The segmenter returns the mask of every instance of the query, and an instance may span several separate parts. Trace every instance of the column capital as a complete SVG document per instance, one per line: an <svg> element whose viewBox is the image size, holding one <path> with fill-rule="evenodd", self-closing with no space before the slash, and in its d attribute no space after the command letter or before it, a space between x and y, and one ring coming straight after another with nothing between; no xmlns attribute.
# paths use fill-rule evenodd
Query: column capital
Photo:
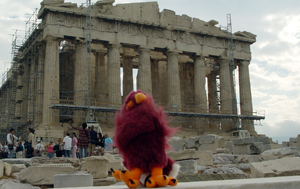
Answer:
<svg viewBox="0 0 300 189"><path fill-rule="evenodd" d="M111 41L108 45L108 49L115 48L121 49L120 48L123 46L119 43L111 43Z"/></svg>
<svg viewBox="0 0 300 189"><path fill-rule="evenodd" d="M226 64L227 65L228 64L229 66L230 60L228 57L220 57L218 60L219 64L222 65Z"/></svg>
<svg viewBox="0 0 300 189"><path fill-rule="evenodd" d="M172 55L178 55L183 52L177 49L172 49L174 50L167 50L166 54L167 56Z"/></svg>
<svg viewBox="0 0 300 189"><path fill-rule="evenodd" d="M59 38L50 36L48 36L43 39L47 42L52 41L59 42L63 39Z"/></svg>
<svg viewBox="0 0 300 189"><path fill-rule="evenodd" d="M200 59L203 60L207 57L209 56L207 55L202 55L196 54L197 55L193 55L191 58L195 61L196 59Z"/></svg>
<svg viewBox="0 0 300 189"><path fill-rule="evenodd" d="M144 47L141 46L138 48L138 52L151 52L152 49L148 47Z"/></svg>
<svg viewBox="0 0 300 189"><path fill-rule="evenodd" d="M242 65L249 66L250 65L250 61L248 60L243 60L239 61L239 64Z"/></svg>

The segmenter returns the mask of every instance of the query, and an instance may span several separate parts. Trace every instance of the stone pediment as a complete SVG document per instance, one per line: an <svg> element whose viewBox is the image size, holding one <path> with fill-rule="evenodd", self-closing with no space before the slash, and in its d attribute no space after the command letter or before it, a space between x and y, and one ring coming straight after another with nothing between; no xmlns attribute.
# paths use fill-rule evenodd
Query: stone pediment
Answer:
<svg viewBox="0 0 300 189"><path fill-rule="evenodd" d="M188 36L189 38L182 37L182 41L196 41L194 35L203 35L213 37L224 38L228 39L227 31L222 29L218 25L218 21L214 20L204 21L197 18L193 18L186 15L176 15L175 11L165 9L161 11L159 10L158 2L128 3L130 4L118 4L114 5L115 0L106 0L104 1L99 1L92 5L91 12L93 27L103 30L112 32L121 31L127 33L136 33L133 35L146 35L143 33L149 30L156 30L149 34L156 33L155 35L167 35L170 40L170 38L178 40L181 36L174 37L178 32ZM59 0L53 0L53 3L42 5L38 15L41 20L49 12L54 12L56 16L53 17L54 24L63 25L67 23L71 26L79 27L77 26L85 27L84 22L86 14L86 7L70 3L59 3ZM244 31L242 32L236 32L233 36L234 40L242 41L253 44L256 40L256 35ZM100 18L102 20L101 25L98 23L96 18ZM119 24L117 28L114 23L117 21ZM215 43L209 41L206 43ZM44 3L49 2L45 0ZM161 34L157 33L159 30Z"/></svg>
<svg viewBox="0 0 300 189"><path fill-rule="evenodd" d="M48 5L59 4L64 3L64 0L43 0L41 3L41 5Z"/></svg>
<svg viewBox="0 0 300 189"><path fill-rule="evenodd" d="M240 31L236 32L235 31L234 35L237 36L249 38L254 39L256 39L256 35L253 34L249 32L245 31L242 32Z"/></svg>

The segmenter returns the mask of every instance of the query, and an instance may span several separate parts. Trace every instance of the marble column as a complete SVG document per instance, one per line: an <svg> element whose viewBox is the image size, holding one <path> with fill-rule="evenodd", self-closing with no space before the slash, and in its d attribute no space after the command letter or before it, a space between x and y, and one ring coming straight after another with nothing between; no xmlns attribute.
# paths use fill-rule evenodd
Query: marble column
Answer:
<svg viewBox="0 0 300 189"><path fill-rule="evenodd" d="M94 52L96 61L95 66L95 98L96 98L98 102L105 102L107 99L107 85L106 80L107 70L107 66L105 60L105 55L108 53L104 52Z"/></svg>
<svg viewBox="0 0 300 189"><path fill-rule="evenodd" d="M120 66L120 49L121 45L119 44L110 44L108 50L108 102L110 103L109 106L114 107L119 107L121 104L122 103L121 98L121 91Z"/></svg>
<svg viewBox="0 0 300 189"><path fill-rule="evenodd" d="M159 60L157 59L152 59L151 64L151 73L152 89L152 95L156 103L160 102L160 88L159 71Z"/></svg>
<svg viewBox="0 0 300 189"><path fill-rule="evenodd" d="M30 68L29 79L29 83L28 100L28 111L27 120L30 121L34 121L35 113L35 106L34 108L35 103L35 99L36 95L35 86L36 71L35 62L36 60L32 58L31 61Z"/></svg>
<svg viewBox="0 0 300 189"><path fill-rule="evenodd" d="M205 65L205 57L203 56L197 56L195 57L194 58L194 89L195 103L195 107L197 108L196 112L207 113L207 105L208 105L207 101L207 97L205 85L206 85ZM201 122L199 125L198 131L200 132L204 132L209 130L210 128L208 122L209 119L205 118L199 118Z"/></svg>
<svg viewBox="0 0 300 189"><path fill-rule="evenodd" d="M45 53L45 46L41 46L37 49L39 50L38 57L37 74L37 89L36 102L37 118L37 122L38 124L42 122L42 117L43 113L42 109L43 105L43 97L44 79L44 71Z"/></svg>
<svg viewBox="0 0 300 189"><path fill-rule="evenodd" d="M74 98L75 102L73 103L79 106L86 106L87 104L86 100L87 82L87 75L86 54L86 44L84 43L78 42L75 46L75 54L74 73L75 77L74 78ZM74 111L75 118L74 116L73 121L74 122L76 126L82 124L82 122L86 119L83 117L87 116L81 111Z"/></svg>
<svg viewBox="0 0 300 189"><path fill-rule="evenodd" d="M218 100L218 96L216 78L217 74L216 72L212 72L207 78L208 84L208 93L209 109L209 113L214 114L218 114L219 112ZM218 120L214 118L210 118L209 121L209 131L215 131L219 129L219 125L217 124Z"/></svg>
<svg viewBox="0 0 300 189"><path fill-rule="evenodd" d="M178 58L179 53L176 51L168 51L167 54L167 89L168 93L167 97L168 97L167 101L168 107L177 108L178 108L179 111L181 107L181 91L180 86Z"/></svg>
<svg viewBox="0 0 300 189"><path fill-rule="evenodd" d="M230 70L229 59L220 59L220 93L221 113L224 114L232 114L232 92L231 75ZM222 123L222 131L227 132L225 131L230 131L233 126L233 125L232 121L227 120L223 120Z"/></svg>
<svg viewBox="0 0 300 189"><path fill-rule="evenodd" d="M204 56L197 56L195 57L194 68L194 84L195 102L195 106L201 110L201 112L206 113L207 109L207 99L205 86L206 82L205 70L205 66L204 62L205 58Z"/></svg>
<svg viewBox="0 0 300 189"><path fill-rule="evenodd" d="M133 65L132 61L135 56L125 54L122 56L123 60L123 102L127 96L133 89Z"/></svg>
<svg viewBox="0 0 300 189"><path fill-rule="evenodd" d="M152 95L152 90L151 73L150 52L151 50L147 48L140 48L139 51L139 61L138 70L137 81L138 79L137 85L137 89L140 89L149 95Z"/></svg>
<svg viewBox="0 0 300 189"><path fill-rule="evenodd" d="M23 62L24 70L24 72L22 76L22 85L23 83L22 92L22 98L23 100L21 104L21 111L22 121L26 122L27 121L28 111L28 96L29 80L29 74L30 72L29 65Z"/></svg>
<svg viewBox="0 0 300 189"><path fill-rule="evenodd" d="M250 62L246 60L239 62L239 78L240 98L240 102L241 114L244 115L253 115L252 98L251 92L251 88L249 72L249 66ZM242 127L247 129L251 135L256 134L252 120L242 120Z"/></svg>
<svg viewBox="0 0 300 189"><path fill-rule="evenodd" d="M55 110L50 108L51 106L51 99L58 99L59 97L59 41L51 38L46 40L45 66L44 83L43 107L43 125L46 126L54 126L59 125L59 118L58 114L59 110Z"/></svg>

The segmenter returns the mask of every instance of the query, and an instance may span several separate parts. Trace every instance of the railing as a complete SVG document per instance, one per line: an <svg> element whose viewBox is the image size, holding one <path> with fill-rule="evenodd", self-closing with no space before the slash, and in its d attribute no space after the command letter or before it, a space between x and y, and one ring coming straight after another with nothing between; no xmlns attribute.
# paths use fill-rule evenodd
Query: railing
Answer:
<svg viewBox="0 0 300 189"><path fill-rule="evenodd" d="M67 107L78 107L77 109L89 107L96 108L106 108L121 109L123 105L123 104L114 103L110 103L108 99L103 99L91 98L90 105L88 105L88 101L86 100L84 96L73 98L75 97L62 97L61 99L53 98L51 100L51 105L59 105ZM183 113L193 113L206 114L227 115L231 115L231 111L229 110L222 110L222 111L215 109L205 109L197 107L193 105L188 105L180 106L177 104L173 104L157 103L157 105L162 107L166 112ZM252 112L250 112L244 111L242 116L259 116L264 117L265 115L265 111L261 110L260 111L256 110Z"/></svg>

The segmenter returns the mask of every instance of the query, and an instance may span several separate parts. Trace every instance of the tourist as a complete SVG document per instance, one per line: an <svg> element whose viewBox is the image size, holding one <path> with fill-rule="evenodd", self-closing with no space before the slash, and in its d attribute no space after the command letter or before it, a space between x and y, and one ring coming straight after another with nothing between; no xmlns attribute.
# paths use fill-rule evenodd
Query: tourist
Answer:
<svg viewBox="0 0 300 189"><path fill-rule="evenodd" d="M31 128L29 128L27 132L28 132L27 142L31 144L33 144L34 140L34 134L35 130Z"/></svg>
<svg viewBox="0 0 300 189"><path fill-rule="evenodd" d="M67 135L63 140L64 155L64 157L69 157L70 159L70 152L72 145L72 138L71 140L70 135L68 132Z"/></svg>
<svg viewBox="0 0 300 189"><path fill-rule="evenodd" d="M62 139L60 138L58 138L58 142L57 140L56 144L53 149L55 151L56 155L56 157L62 157L63 151Z"/></svg>
<svg viewBox="0 0 300 189"><path fill-rule="evenodd" d="M10 129L10 133L7 134L7 138L9 153L9 158L13 158L14 154L14 146L16 146L18 138L14 135L14 129Z"/></svg>
<svg viewBox="0 0 300 189"><path fill-rule="evenodd" d="M30 158L33 157L34 150L32 146L34 142L34 134L35 130L31 128L28 129L28 133L27 142L26 140L24 146L26 150L26 158Z"/></svg>
<svg viewBox="0 0 300 189"><path fill-rule="evenodd" d="M113 151L112 143L113 143L112 139L110 138L108 134L106 134L104 135L105 141L105 151Z"/></svg>
<svg viewBox="0 0 300 189"><path fill-rule="evenodd" d="M54 152L53 147L54 149L53 142L54 141L50 141L49 144L47 144L44 148L47 152L47 154L50 160L51 159L54 157Z"/></svg>
<svg viewBox="0 0 300 189"><path fill-rule="evenodd" d="M91 126L90 135L91 143L90 143L88 151L89 151L89 157L92 156L95 150L95 145L96 145L98 141L97 133L98 132L94 131L94 126Z"/></svg>
<svg viewBox="0 0 300 189"><path fill-rule="evenodd" d="M72 143L73 147L72 152L72 157L75 158L76 158L77 146L77 137L75 132L72 133L73 139L73 145Z"/></svg>
<svg viewBox="0 0 300 189"><path fill-rule="evenodd" d="M104 137L102 134L103 133L98 133L97 138L98 138L98 142L97 145L103 148L104 148L104 142L105 144L104 140L105 142Z"/></svg>
<svg viewBox="0 0 300 189"><path fill-rule="evenodd" d="M78 145L77 145L80 150L80 158L83 158L88 156L87 151L88 146L90 142L90 134L88 128L87 130L87 125L84 121L84 123L82 123L82 127L76 128L77 127L72 127L72 129L74 129L79 130Z"/></svg>
<svg viewBox="0 0 300 189"><path fill-rule="evenodd" d="M23 157L24 148L21 141L19 141L17 146L16 149L16 158L19 159Z"/></svg>
<svg viewBox="0 0 300 189"><path fill-rule="evenodd" d="M42 141L38 140L37 141L37 145L35 147L34 152L34 156L37 157L41 157L44 150L44 146L40 143Z"/></svg>
<svg viewBox="0 0 300 189"><path fill-rule="evenodd" d="M3 154L2 157L3 159L8 158L9 149L8 148L7 143L2 142L3 148L3 152L2 150Z"/></svg>

